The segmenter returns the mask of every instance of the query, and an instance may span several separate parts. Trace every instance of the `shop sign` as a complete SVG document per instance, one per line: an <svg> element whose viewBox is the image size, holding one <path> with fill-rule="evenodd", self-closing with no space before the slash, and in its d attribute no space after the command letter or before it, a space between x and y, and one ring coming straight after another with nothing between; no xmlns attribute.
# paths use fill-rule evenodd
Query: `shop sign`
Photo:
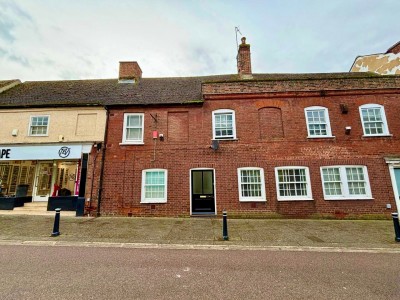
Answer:
<svg viewBox="0 0 400 300"><path fill-rule="evenodd" d="M10 147L6 146L0 146L0 161L9 160L52 160L75 159L80 159L82 154L82 150L86 150L88 145L73 145L60 144L56 145L44 145L14 146Z"/></svg>

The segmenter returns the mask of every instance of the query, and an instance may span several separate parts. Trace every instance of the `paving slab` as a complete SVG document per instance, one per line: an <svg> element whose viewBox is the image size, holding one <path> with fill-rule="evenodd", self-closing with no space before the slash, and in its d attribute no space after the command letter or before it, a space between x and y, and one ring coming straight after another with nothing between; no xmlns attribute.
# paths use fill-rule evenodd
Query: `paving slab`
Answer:
<svg viewBox="0 0 400 300"><path fill-rule="evenodd" d="M224 241L222 237L222 220L214 218L141 218L104 217L96 218L81 217L81 218L61 216L60 229L61 235L57 237L51 237L55 217L46 216L0 215L0 240L3 244L9 241L19 241L36 243L45 242L98 243L170 245L183 245L192 246L210 245L220 247L284 247L351 248L372 249L377 248L400 249L400 243L395 243L393 225L392 221L384 220L307 220L285 219L234 219L228 220L228 227L229 241Z"/></svg>

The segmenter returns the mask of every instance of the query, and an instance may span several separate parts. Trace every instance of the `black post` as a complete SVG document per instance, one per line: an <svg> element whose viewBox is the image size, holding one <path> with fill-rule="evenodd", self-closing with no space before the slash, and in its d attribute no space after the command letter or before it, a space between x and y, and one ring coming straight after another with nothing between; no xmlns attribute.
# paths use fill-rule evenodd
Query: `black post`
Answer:
<svg viewBox="0 0 400 300"><path fill-rule="evenodd" d="M51 235L52 237L56 237L56 236L60 235L59 229L60 219L60 214L61 208L56 208L55 210L56 212L54 224L53 231Z"/></svg>
<svg viewBox="0 0 400 300"><path fill-rule="evenodd" d="M396 242L400 242L400 227L398 213L392 213L393 222L394 224L395 236L395 240Z"/></svg>
<svg viewBox="0 0 400 300"><path fill-rule="evenodd" d="M224 209L223 212L223 240L229 240L228 232L227 221L227 213Z"/></svg>

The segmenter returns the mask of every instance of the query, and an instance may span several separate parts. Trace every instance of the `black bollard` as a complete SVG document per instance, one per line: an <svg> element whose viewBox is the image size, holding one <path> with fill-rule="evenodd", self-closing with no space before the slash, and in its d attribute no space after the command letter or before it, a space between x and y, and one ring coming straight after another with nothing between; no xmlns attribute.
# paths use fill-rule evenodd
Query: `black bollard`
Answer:
<svg viewBox="0 0 400 300"><path fill-rule="evenodd" d="M59 236L60 234L59 230L60 220L60 214L61 208L57 208L55 209L56 213L54 223L53 231L51 235L53 237Z"/></svg>
<svg viewBox="0 0 400 300"><path fill-rule="evenodd" d="M395 236L395 240L396 242L400 242L400 227L398 213L392 213L393 222L394 224Z"/></svg>
<svg viewBox="0 0 400 300"><path fill-rule="evenodd" d="M227 213L224 209L223 212L223 240L229 240L228 232L227 221Z"/></svg>

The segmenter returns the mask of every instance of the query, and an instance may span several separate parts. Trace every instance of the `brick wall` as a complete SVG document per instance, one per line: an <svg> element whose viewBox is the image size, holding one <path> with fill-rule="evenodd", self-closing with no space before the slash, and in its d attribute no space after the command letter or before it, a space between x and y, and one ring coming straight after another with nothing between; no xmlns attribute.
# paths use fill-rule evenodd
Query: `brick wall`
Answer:
<svg viewBox="0 0 400 300"><path fill-rule="evenodd" d="M194 168L215 168L215 190L218 215L225 208L230 214L244 215L277 213L292 217L306 217L316 214L326 214L341 217L351 214L388 214L396 209L388 167L384 160L385 156L400 156L400 95L391 93L365 92L361 95L353 92L321 96L303 94L286 97L274 95L253 96L248 94L235 100L209 95L202 106L147 107L124 107L110 109L103 191L102 214L145 216L190 216L190 170ZM320 167L330 165L367 165L373 200L324 200L320 172ZM309 167L313 201L277 201L275 174L274 168L279 166L304 166ZM239 202L237 167L263 167L265 176L267 202ZM141 191L142 169L161 168L168 169L168 202L163 204L141 204ZM391 137L362 137L363 133L358 106L369 103L384 105ZM235 110L237 141L221 141L217 152L210 148L212 136L212 111L218 109L231 109ZM323 106L329 109L333 139L308 139L304 108L311 106ZM124 112L144 112L144 145L121 145ZM152 130L164 134L164 141L153 142ZM341 113L340 103L348 106L348 114ZM346 125L353 127L349 135L344 134ZM274 134L264 131L269 125ZM393 206L391 210L386 208L387 202ZM157 122L151 117L157 115ZM272 126L276 121L277 129ZM265 118L271 118L270 124Z"/></svg>

